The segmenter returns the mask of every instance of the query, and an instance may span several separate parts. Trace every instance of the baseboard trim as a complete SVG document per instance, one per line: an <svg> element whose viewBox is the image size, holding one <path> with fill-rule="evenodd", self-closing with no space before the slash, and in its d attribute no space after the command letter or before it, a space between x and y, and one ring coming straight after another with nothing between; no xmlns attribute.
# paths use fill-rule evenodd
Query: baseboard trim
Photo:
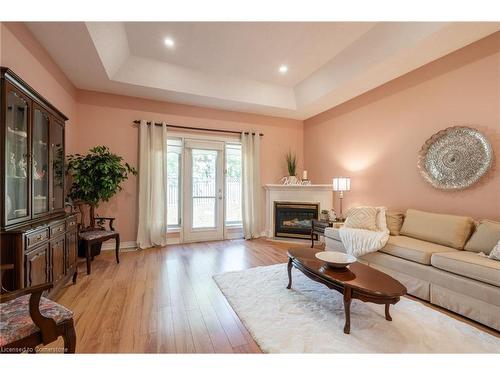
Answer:
<svg viewBox="0 0 500 375"><path fill-rule="evenodd" d="M167 245L171 245L180 244L181 242L181 238L179 237L175 237L171 238L167 237Z"/></svg>
<svg viewBox="0 0 500 375"><path fill-rule="evenodd" d="M139 250L136 241L126 241L120 243L120 251L125 252L130 251L134 251ZM225 234L225 240L243 239L241 231L232 231ZM104 251L115 251L115 243L112 241L108 241L110 242L103 243L101 250ZM182 244L180 237L167 237L167 245L173 245Z"/></svg>
<svg viewBox="0 0 500 375"><path fill-rule="evenodd" d="M134 251L138 250L137 243L134 241L126 241L120 243L120 251L125 252L130 251ZM103 243L101 250L104 251L108 251L115 250L115 243L112 241L108 241L110 242Z"/></svg>

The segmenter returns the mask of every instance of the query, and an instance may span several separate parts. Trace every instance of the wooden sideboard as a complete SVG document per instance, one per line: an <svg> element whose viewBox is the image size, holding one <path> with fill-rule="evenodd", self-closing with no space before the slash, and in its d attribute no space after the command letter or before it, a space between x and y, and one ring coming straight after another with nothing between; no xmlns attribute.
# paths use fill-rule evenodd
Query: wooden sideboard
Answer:
<svg viewBox="0 0 500 375"><path fill-rule="evenodd" d="M55 283L51 293L58 289L67 279L76 275L77 237L76 214L65 213L65 122L69 119L44 98L31 86L8 68L0 67L0 199L2 203L0 207L0 260L2 265L11 265L2 274L2 288L13 290L50 282Z"/></svg>
<svg viewBox="0 0 500 375"><path fill-rule="evenodd" d="M6 271L1 285L8 290L15 290L50 282L54 282L54 287L50 294L54 293L71 278L76 282L77 264L77 249L78 239L76 214L66 214L66 215L0 233L1 259L1 264L14 264L14 269Z"/></svg>

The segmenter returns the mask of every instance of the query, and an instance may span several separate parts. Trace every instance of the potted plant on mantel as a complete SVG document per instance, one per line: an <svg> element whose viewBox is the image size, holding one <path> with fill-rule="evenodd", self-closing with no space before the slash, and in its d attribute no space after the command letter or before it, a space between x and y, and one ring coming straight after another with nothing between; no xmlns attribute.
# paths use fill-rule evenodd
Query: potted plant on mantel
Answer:
<svg viewBox="0 0 500 375"><path fill-rule="evenodd" d="M106 202L122 189L121 183L128 179L130 174L136 175L137 171L126 162L124 162L122 157L110 152L108 147L104 146L97 146L90 149L87 155L76 154L68 155L67 172L71 180L71 184L68 195L69 197L78 208L82 215L81 220L81 224L82 230L94 228L96 215L96 210L101 202ZM85 222L85 217L86 205L88 208L90 218L88 226ZM98 249L92 249L92 252L100 253L100 244Z"/></svg>
<svg viewBox="0 0 500 375"><path fill-rule="evenodd" d="M298 179L296 176L296 172L297 162L296 155L290 151L287 151L289 152L285 155L286 165L287 163L288 176L283 178L284 182L284 184L289 185L297 184L298 183Z"/></svg>

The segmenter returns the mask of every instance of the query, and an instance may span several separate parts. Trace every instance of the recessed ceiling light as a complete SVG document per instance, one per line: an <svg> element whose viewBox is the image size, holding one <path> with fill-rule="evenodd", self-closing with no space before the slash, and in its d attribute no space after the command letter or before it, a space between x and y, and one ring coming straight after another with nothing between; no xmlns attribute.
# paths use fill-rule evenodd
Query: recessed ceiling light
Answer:
<svg viewBox="0 0 500 375"><path fill-rule="evenodd" d="M168 37L164 39L164 43L167 47L172 48L175 46L175 41L170 37Z"/></svg>
<svg viewBox="0 0 500 375"><path fill-rule="evenodd" d="M288 70L288 69L287 65L282 65L279 67L279 71L281 74L285 74Z"/></svg>

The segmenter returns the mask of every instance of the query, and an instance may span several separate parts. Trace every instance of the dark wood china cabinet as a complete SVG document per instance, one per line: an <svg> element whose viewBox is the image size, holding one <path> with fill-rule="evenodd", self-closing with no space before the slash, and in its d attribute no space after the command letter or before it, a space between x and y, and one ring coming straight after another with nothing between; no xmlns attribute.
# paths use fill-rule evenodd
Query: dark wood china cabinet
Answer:
<svg viewBox="0 0 500 375"><path fill-rule="evenodd" d="M65 156L64 141L66 116L53 106L11 70L0 67L0 179L0 198L2 203L0 213L0 258L2 264L14 264L14 268L4 272L1 282L4 289L14 290L48 282L54 282L53 293L71 277L76 281L77 233L76 215L65 212Z"/></svg>

